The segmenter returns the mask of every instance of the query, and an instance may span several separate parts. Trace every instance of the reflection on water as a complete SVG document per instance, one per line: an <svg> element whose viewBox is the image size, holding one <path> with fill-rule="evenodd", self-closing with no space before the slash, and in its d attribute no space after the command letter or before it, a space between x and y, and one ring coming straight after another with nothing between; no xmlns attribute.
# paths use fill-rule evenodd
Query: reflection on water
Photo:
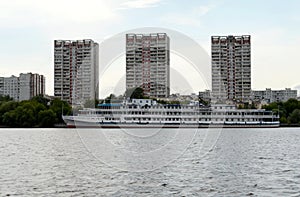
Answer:
<svg viewBox="0 0 300 197"><path fill-rule="evenodd" d="M200 196L243 196L247 195L264 196L296 196L300 194L300 130L291 128L285 129L223 129L222 131L201 129L197 130L188 129L174 130L164 129L156 133L150 130L131 130L127 133L121 130L104 130L98 131L91 129L80 130L72 129L0 129L0 196L12 195L63 196L89 196L102 195L125 196Z"/></svg>

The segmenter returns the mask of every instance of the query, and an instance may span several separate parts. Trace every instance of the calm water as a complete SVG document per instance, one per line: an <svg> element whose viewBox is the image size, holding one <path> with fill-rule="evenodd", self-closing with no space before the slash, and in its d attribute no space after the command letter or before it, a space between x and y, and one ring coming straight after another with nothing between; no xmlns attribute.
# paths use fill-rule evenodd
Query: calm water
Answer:
<svg viewBox="0 0 300 197"><path fill-rule="evenodd" d="M149 129L139 130L103 130L87 129L83 130L69 129L0 129L0 196L121 196L261 196L300 196L300 129L296 128L274 129L212 129L208 130L176 129L153 130Z"/></svg>

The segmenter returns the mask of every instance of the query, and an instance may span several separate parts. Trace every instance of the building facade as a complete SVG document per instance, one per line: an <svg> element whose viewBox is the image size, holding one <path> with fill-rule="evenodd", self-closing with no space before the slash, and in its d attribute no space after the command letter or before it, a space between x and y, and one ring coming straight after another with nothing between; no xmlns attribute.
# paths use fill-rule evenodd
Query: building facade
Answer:
<svg viewBox="0 0 300 197"><path fill-rule="evenodd" d="M30 73L21 73L19 77L19 101L26 100L28 100L35 96L40 95L45 95L45 77L42 75Z"/></svg>
<svg viewBox="0 0 300 197"><path fill-rule="evenodd" d="M0 77L0 95L6 96L10 96L12 98L16 101L18 101L29 100L35 96L41 95L45 95L45 78L43 75L28 73L20 73L19 77L13 75L10 77Z"/></svg>
<svg viewBox="0 0 300 197"><path fill-rule="evenodd" d="M3 96L4 94L4 77L0 77L0 96Z"/></svg>
<svg viewBox="0 0 300 197"><path fill-rule="evenodd" d="M7 95L14 99L12 100L19 101L19 78L16 76L12 75L11 77L4 77L4 91L3 95L5 96Z"/></svg>
<svg viewBox="0 0 300 197"><path fill-rule="evenodd" d="M267 103L278 102L284 102L292 98L295 99L297 99L297 90L293 90L290 88L286 88L283 90L271 90L271 88L267 88L266 90L253 90L252 93L252 100L257 102L261 102L263 101Z"/></svg>
<svg viewBox="0 0 300 197"><path fill-rule="evenodd" d="M170 40L166 33L153 33L149 34L126 34L126 89L141 87L144 91L144 95L154 98L165 98L169 97L170 93Z"/></svg>
<svg viewBox="0 0 300 197"><path fill-rule="evenodd" d="M237 36L233 36L211 36L211 51L212 73L212 95L214 99L224 101L226 100L238 102L247 102L250 100L251 92L251 41L249 35Z"/></svg>
<svg viewBox="0 0 300 197"><path fill-rule="evenodd" d="M84 40L78 40L74 41L68 40L55 40L54 43L54 96L57 97L74 105L82 105L86 100L99 98L99 44L89 39Z"/></svg>
<svg viewBox="0 0 300 197"><path fill-rule="evenodd" d="M20 95L19 100L28 100L30 97L32 90L31 92L32 88L31 86L32 82L32 75L31 73L23 74L24 73L20 74L19 79L19 91Z"/></svg>

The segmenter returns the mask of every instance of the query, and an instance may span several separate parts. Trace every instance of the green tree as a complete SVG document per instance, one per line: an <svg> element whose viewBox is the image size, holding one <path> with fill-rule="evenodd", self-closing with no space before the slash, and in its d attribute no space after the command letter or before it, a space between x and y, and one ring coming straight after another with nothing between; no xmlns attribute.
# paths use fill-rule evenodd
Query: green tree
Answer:
<svg viewBox="0 0 300 197"><path fill-rule="evenodd" d="M168 104L167 101L158 99L154 99L157 103L162 104Z"/></svg>
<svg viewBox="0 0 300 197"><path fill-rule="evenodd" d="M128 89L125 91L125 95L127 99L129 97L131 99L140 99L149 98L144 96L144 92L142 88L141 87L137 87L135 88Z"/></svg>
<svg viewBox="0 0 300 197"><path fill-rule="evenodd" d="M56 98L57 99L52 100L49 108L50 109L56 114L57 122L57 123L61 123L63 122L62 115L70 115L72 111L72 109L70 105L66 102Z"/></svg>
<svg viewBox="0 0 300 197"><path fill-rule="evenodd" d="M0 103L0 123L7 126L16 127L52 127L55 123L59 123L63 122L62 118L62 114L67 115L71 114L71 106L66 102L59 99L55 99L51 102L49 107L49 100L42 97L43 96L40 96L32 98L34 99L19 102L11 101L4 101Z"/></svg>
<svg viewBox="0 0 300 197"><path fill-rule="evenodd" d="M111 94L107 97L106 97L104 101L106 102L104 103L113 103L114 101L114 99L115 101L117 97L113 94Z"/></svg>
<svg viewBox="0 0 300 197"><path fill-rule="evenodd" d="M9 101L1 103L0 108L0 124L4 123L3 122L4 115L5 113L13 110L19 105L18 102L12 101Z"/></svg>
<svg viewBox="0 0 300 197"><path fill-rule="evenodd" d="M37 126L42 127L53 127L54 125L57 121L56 114L50 109L46 110L44 110L39 112L38 115L38 119L39 125Z"/></svg>
<svg viewBox="0 0 300 197"><path fill-rule="evenodd" d="M290 115L288 118L288 122L292 124L300 124L300 109L295 109Z"/></svg>
<svg viewBox="0 0 300 197"><path fill-rule="evenodd" d="M47 108L44 104L40 103L35 100L27 100L29 101L24 101L20 102L20 106L21 106L26 110L30 112L31 110L33 114L33 117L27 117L30 119L27 121L33 121L31 122L27 123L33 127L34 126L38 126L39 122L38 121L38 114L39 112L47 109Z"/></svg>
<svg viewBox="0 0 300 197"><path fill-rule="evenodd" d="M270 103L269 105L265 105L261 108L268 110L272 110L275 114L278 114L279 113L281 123L287 123L292 124L299 123L298 118L300 107L300 103L298 100L294 99L289 99L288 101L284 102L278 102Z"/></svg>
<svg viewBox="0 0 300 197"><path fill-rule="evenodd" d="M9 111L3 114L2 123L3 124L7 126L12 126L16 124L16 113L12 110L13 111Z"/></svg>
<svg viewBox="0 0 300 197"><path fill-rule="evenodd" d="M299 109L300 107L300 102L299 104L298 100L294 99L290 99L282 104L284 105L283 106L286 111L288 116L296 109Z"/></svg>
<svg viewBox="0 0 300 197"><path fill-rule="evenodd" d="M13 99L7 95L0 95L0 103L3 102L12 101Z"/></svg>
<svg viewBox="0 0 300 197"><path fill-rule="evenodd" d="M6 112L3 117L3 123L8 126L15 127L31 127L35 126L36 120L32 109L28 108L28 106L25 107L20 105L16 109Z"/></svg>
<svg viewBox="0 0 300 197"><path fill-rule="evenodd" d="M280 121L279 119L280 123L287 123L288 122L286 117L284 116L280 117Z"/></svg>
<svg viewBox="0 0 300 197"><path fill-rule="evenodd" d="M35 126L37 121L36 116L34 112L34 110L31 106L28 105L24 106L18 106L16 110L13 111L16 113L16 125L19 127L33 127Z"/></svg>
<svg viewBox="0 0 300 197"><path fill-rule="evenodd" d="M31 99L31 101L35 101L39 103L44 105L45 107L48 106L48 105L50 101L50 100L46 98L41 95L37 96L36 96Z"/></svg>
<svg viewBox="0 0 300 197"><path fill-rule="evenodd" d="M274 102L272 103L271 103L267 105L263 105L262 108L268 110L268 111L272 111L274 109L278 109L278 103Z"/></svg>
<svg viewBox="0 0 300 197"><path fill-rule="evenodd" d="M168 102L171 104L178 104L176 105L180 104L180 101L173 100L173 101Z"/></svg>

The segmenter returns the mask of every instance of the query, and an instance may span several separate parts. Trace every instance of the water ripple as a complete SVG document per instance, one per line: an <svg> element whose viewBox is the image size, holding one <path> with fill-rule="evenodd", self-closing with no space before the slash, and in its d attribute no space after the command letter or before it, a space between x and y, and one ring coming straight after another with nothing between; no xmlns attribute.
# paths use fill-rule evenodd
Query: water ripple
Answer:
<svg viewBox="0 0 300 197"><path fill-rule="evenodd" d="M81 142L76 130L60 129L0 129L0 196L300 196L300 160L299 156L300 144L300 130L290 128L288 129L224 129L215 147L204 157L199 157L199 148L204 139L197 135L184 154L174 161L165 166L153 171L137 172L115 169L96 159L89 153ZM115 142L122 142L122 148L126 148L124 141L129 145L130 150L139 149L143 152L151 150L156 146L161 146L163 142L157 136L153 139L144 140L142 145L137 139L111 133L107 135L117 136ZM127 155L119 155L118 159L128 165L140 165L139 161L130 161L126 160ZM172 132L172 130L164 130L164 132ZM178 143L178 147L185 145ZM107 153L111 153L108 148Z"/></svg>

